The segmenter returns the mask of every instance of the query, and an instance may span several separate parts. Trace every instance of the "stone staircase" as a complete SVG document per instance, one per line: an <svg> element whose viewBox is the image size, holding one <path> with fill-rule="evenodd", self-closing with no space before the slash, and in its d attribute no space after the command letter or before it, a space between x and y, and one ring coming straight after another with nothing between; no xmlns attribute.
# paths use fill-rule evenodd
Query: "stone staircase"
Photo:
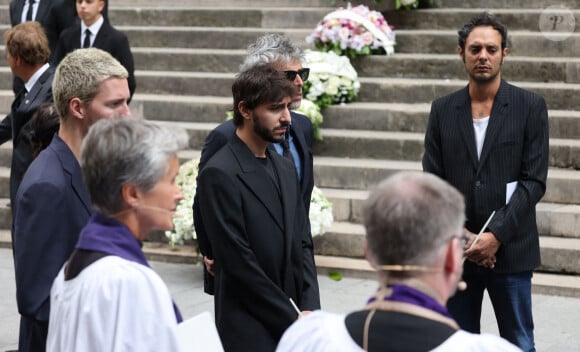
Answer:
<svg viewBox="0 0 580 352"><path fill-rule="evenodd" d="M314 145L315 182L333 202L335 224L327 234L314 238L320 271L337 270L349 275L374 275L363 259L364 230L361 225L361 204L367 196L367 190L388 175L401 170L420 170L423 138L431 101L466 85L465 73L456 51L456 33L459 26L485 8L496 14L508 25L510 53L503 67L503 76L512 83L543 95L549 107L550 125L550 168L546 195L538 206L538 224L540 228L543 265L534 279L535 289L552 294L580 295L580 220L580 141L580 108L577 98L580 92L580 28L563 42L546 39L539 31L538 22L543 9L552 5L567 6L580 21L579 0L542 1L538 0L438 0L436 9L388 12L385 17L395 28L397 36L396 54L391 57L378 56L359 58L353 62L360 76L361 88L358 102L342 106L332 106L324 111L323 140ZM284 33L305 49L309 47L304 39L323 16L334 8L331 0L214 1L210 0L113 0L109 12L110 22L128 35L135 59L137 88L131 107L133 114L186 129L190 136L190 149L182 154L183 159L198 156L206 135L223 120L231 102L231 83L244 57L246 45L260 35L272 32ZM148 243L146 247L151 258L184 262L194 262L197 256L191 247L182 247L173 252L160 243ZM8 111L12 100L10 72L3 51L0 55L0 111ZM7 198L11 145L0 146L0 197ZM5 199L0 200L0 245L10 246L10 212ZM0 0L0 29L9 28L7 0Z"/></svg>

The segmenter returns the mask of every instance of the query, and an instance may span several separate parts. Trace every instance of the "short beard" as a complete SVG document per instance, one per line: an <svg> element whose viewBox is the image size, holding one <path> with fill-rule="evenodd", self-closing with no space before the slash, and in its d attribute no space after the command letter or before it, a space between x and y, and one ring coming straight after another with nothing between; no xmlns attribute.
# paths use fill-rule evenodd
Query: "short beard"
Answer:
<svg viewBox="0 0 580 352"><path fill-rule="evenodd" d="M255 133L257 135L265 141L266 141L270 143L277 143L281 142L284 138L284 135L283 137L279 139L275 138L272 132L266 128L264 128L260 123L259 118L254 112L253 119L253 130Z"/></svg>

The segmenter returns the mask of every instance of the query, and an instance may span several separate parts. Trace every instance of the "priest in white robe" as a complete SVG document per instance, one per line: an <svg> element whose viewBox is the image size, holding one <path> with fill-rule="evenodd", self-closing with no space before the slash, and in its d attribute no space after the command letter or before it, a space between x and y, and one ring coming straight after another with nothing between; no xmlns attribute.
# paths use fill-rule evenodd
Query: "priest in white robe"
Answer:
<svg viewBox="0 0 580 352"><path fill-rule="evenodd" d="M152 230L170 230L177 202L184 198L174 180L180 167L176 152L186 138L158 125L138 119L127 118L116 120L103 120L96 123L85 138L81 151L81 165L86 186L97 211L82 231L75 250L54 281L51 291L51 305L47 346L47 351L178 351L175 329L182 318L170 295L169 290L162 280L149 266L141 247L141 242Z"/></svg>
<svg viewBox="0 0 580 352"><path fill-rule="evenodd" d="M463 196L449 184L433 175L415 172L403 172L383 181L367 200L363 209L366 238L365 252L368 260L378 273L379 289L370 298L363 310L344 315L316 311L298 320L284 334L277 348L278 352L334 352L381 351L385 352L462 351L516 352L521 350L497 336L472 334L461 330L445 307L448 298L454 294L457 288L465 288L465 283L461 282L463 250L474 241L463 236L464 214L465 210Z"/></svg>

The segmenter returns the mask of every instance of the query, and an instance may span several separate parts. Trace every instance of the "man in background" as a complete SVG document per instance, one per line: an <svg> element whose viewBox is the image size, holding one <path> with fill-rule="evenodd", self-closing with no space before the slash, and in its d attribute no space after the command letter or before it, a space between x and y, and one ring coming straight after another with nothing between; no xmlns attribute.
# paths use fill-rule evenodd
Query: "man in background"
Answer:
<svg viewBox="0 0 580 352"><path fill-rule="evenodd" d="M129 88L131 96L134 94L136 86L134 74L134 60L130 48L129 42L126 35L114 28L102 14L106 6L105 0L76 0L76 12L80 20L72 26L63 31L59 38L55 56L55 62L59 63L65 55L76 49L93 47L101 49L108 52L126 68L129 74L128 79Z"/></svg>
<svg viewBox="0 0 580 352"><path fill-rule="evenodd" d="M547 107L543 97L512 85L502 79L501 68L508 53L506 27L485 12L466 23L460 31L458 53L464 64L468 77L468 85L459 91L433 101L425 138L425 151L423 159L423 170L444 178L465 196L467 219L464 226L472 241L494 210L495 214L473 247L466 251L465 272L464 277L468 289L457 294L448 303L449 310L462 328L473 333L479 333L483 293L487 290L495 312L500 335L526 351L534 351L531 281L533 270L540 265L540 252L535 207L546 191L549 150Z"/></svg>
<svg viewBox="0 0 580 352"><path fill-rule="evenodd" d="M17 25L6 31L4 35L7 59L10 68L14 76L19 78L23 83L22 87L16 95L9 114L0 123L0 144L12 139L13 144L10 174L10 203L14 203L16 193L25 172L32 161L32 147L27 133L31 130L31 119L38 106L45 102L53 101L51 86L54 74L54 70L48 63L50 52L48 41L40 24L36 22L26 22Z"/></svg>

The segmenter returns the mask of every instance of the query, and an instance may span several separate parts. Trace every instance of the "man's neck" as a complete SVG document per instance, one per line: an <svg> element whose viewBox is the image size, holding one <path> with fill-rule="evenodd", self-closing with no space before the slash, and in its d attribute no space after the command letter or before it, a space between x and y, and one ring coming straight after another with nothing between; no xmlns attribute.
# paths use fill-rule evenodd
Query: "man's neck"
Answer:
<svg viewBox="0 0 580 352"><path fill-rule="evenodd" d="M76 159L80 162L80 153L82 142L84 135L80 128L71 124L71 121L65 121L61 120L61 121L58 133L59 137L65 142L72 152ZM75 118L69 116L68 119Z"/></svg>
<svg viewBox="0 0 580 352"><path fill-rule="evenodd" d="M469 80L469 94L472 102L483 102L491 100L493 101L499 89L501 82L501 74L497 74L499 75L493 80L488 82L477 82L473 80Z"/></svg>
<svg viewBox="0 0 580 352"><path fill-rule="evenodd" d="M236 131L236 135L241 139L256 157L260 157L262 158L266 157L266 151L268 142L264 140L253 132L249 126L241 126L243 127L238 127Z"/></svg>
<svg viewBox="0 0 580 352"><path fill-rule="evenodd" d="M102 18L102 15L98 15L100 16L95 17L95 19L91 22L90 23L83 21L83 24L87 27L89 27L96 23L98 21Z"/></svg>
<svg viewBox="0 0 580 352"><path fill-rule="evenodd" d="M44 63L36 65L23 67L21 71L17 76L24 82L28 82L33 75L44 66Z"/></svg>

